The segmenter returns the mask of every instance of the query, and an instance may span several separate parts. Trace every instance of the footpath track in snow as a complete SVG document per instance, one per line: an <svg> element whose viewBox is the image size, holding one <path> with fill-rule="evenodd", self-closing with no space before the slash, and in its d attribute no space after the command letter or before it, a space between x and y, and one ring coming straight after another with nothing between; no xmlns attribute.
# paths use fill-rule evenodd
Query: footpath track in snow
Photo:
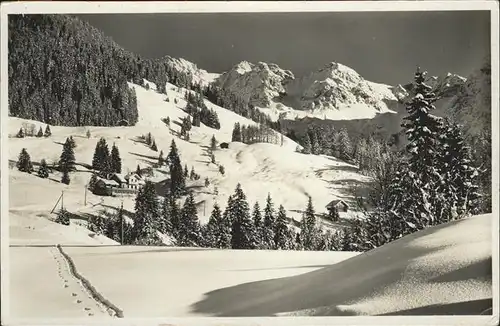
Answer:
<svg viewBox="0 0 500 326"><path fill-rule="evenodd" d="M49 251L57 265L57 272L63 286L68 293L68 297L72 300L75 305L80 305L83 316L96 316L101 317L110 316L114 316L118 317L115 309L110 308L109 302L105 302L108 300L102 300L102 296L91 286L89 282L82 277L76 270L75 266L70 257L65 253L60 245L50 247ZM119 313L120 317L124 314Z"/></svg>

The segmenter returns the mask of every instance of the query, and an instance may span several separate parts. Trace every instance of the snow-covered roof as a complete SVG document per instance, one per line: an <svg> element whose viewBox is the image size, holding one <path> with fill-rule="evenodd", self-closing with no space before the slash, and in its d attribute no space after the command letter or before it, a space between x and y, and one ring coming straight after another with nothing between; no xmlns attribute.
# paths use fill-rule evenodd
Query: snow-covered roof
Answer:
<svg viewBox="0 0 500 326"><path fill-rule="evenodd" d="M340 203L341 203L348 207L349 206L346 202L341 199L336 199L332 201L325 207L328 207L326 208L335 206Z"/></svg>
<svg viewBox="0 0 500 326"><path fill-rule="evenodd" d="M112 174L122 182L126 182L126 178L127 179L125 175L123 174L117 173Z"/></svg>
<svg viewBox="0 0 500 326"><path fill-rule="evenodd" d="M100 178L98 181L99 182L101 182L105 184L105 185L112 186L116 186L120 185L115 181L113 180L109 180Z"/></svg>

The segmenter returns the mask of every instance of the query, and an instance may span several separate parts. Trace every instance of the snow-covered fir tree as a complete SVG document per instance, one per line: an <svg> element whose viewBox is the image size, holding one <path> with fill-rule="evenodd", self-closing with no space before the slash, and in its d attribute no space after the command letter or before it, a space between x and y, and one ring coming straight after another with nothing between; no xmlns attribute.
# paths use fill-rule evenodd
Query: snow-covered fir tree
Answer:
<svg viewBox="0 0 500 326"><path fill-rule="evenodd" d="M111 172L116 173L121 173L122 168L122 164L120 155L119 150L115 143L113 143L111 154L110 158Z"/></svg>
<svg viewBox="0 0 500 326"><path fill-rule="evenodd" d="M240 123L238 122L234 124L234 127L232 133L232 142L240 142L242 141L241 130Z"/></svg>
<svg viewBox="0 0 500 326"><path fill-rule="evenodd" d="M37 134L36 137L43 137L43 131L41 126L40 126Z"/></svg>
<svg viewBox="0 0 500 326"><path fill-rule="evenodd" d="M211 151L215 151L217 148L217 141L215 137L215 135L213 135L211 139L210 146Z"/></svg>
<svg viewBox="0 0 500 326"><path fill-rule="evenodd" d="M48 178L49 174L48 167L45 159L42 159L40 163L40 165L38 169L38 176L42 178Z"/></svg>
<svg viewBox="0 0 500 326"><path fill-rule="evenodd" d="M171 216L171 206L170 201L171 199L167 196L166 195L161 202L161 213L160 211L161 216L160 229L162 233L172 235L173 232Z"/></svg>
<svg viewBox="0 0 500 326"><path fill-rule="evenodd" d="M444 181L446 185L446 191L445 195L449 208L451 211L447 216L454 218L469 213L477 213L476 209L478 205L480 196L478 192L478 181L479 174L478 169L473 166L469 147L466 144L464 138L458 125L451 123L447 123L446 126L444 141L444 151L442 158L444 165Z"/></svg>
<svg viewBox="0 0 500 326"><path fill-rule="evenodd" d="M159 154L158 161L158 163L157 163L159 167L163 166L164 162L164 158L163 154L164 156L162 149Z"/></svg>
<svg viewBox="0 0 500 326"><path fill-rule="evenodd" d="M174 140L172 140L170 151L167 157L167 161L169 165L171 182L171 187L170 191L174 197L178 197L184 192L185 188L185 176L182 167L178 151Z"/></svg>
<svg viewBox="0 0 500 326"><path fill-rule="evenodd" d="M308 203L302 219L300 225L300 232L301 244L305 250L315 250L317 238L317 232L315 212L312 202L312 199L309 195Z"/></svg>
<svg viewBox="0 0 500 326"><path fill-rule="evenodd" d="M263 247L267 249L272 249L274 246L274 240L275 220L275 216L274 205L270 194L269 192L266 201L266 205L264 209L264 213L262 231L261 235Z"/></svg>
<svg viewBox="0 0 500 326"><path fill-rule="evenodd" d="M274 234L274 249L279 249L284 250L289 249L289 241L288 237L290 236L287 224L287 219L286 212L283 206L280 205L277 216L275 225Z"/></svg>
<svg viewBox="0 0 500 326"><path fill-rule="evenodd" d="M61 184L62 183L68 185L69 185L71 180L69 175L69 171L67 169L63 169L62 172Z"/></svg>
<svg viewBox="0 0 500 326"><path fill-rule="evenodd" d="M24 172L30 173L33 172L33 167L30 156L27 151L26 148L23 148L20 153L18 157L18 160L16 165L19 171Z"/></svg>
<svg viewBox="0 0 500 326"><path fill-rule="evenodd" d="M169 196L169 209L170 225L171 229L170 234L176 238L177 240L179 235L180 221L181 215L180 208L177 203L176 198L172 196Z"/></svg>
<svg viewBox="0 0 500 326"><path fill-rule="evenodd" d="M103 175L111 172L110 155L109 149L105 138L101 137L96 145L93 157L92 164L92 169L99 171Z"/></svg>
<svg viewBox="0 0 500 326"><path fill-rule="evenodd" d="M154 151L158 151L158 150L155 140L153 140L151 147L152 150Z"/></svg>
<svg viewBox="0 0 500 326"><path fill-rule="evenodd" d="M252 217L255 230L256 241L258 245L259 248L263 248L263 242L262 238L263 230L263 225L262 214L259 203L257 202L256 201L253 208Z"/></svg>
<svg viewBox="0 0 500 326"><path fill-rule="evenodd" d="M208 242L210 247L215 248L225 249L231 247L231 222L227 216L222 216L220 208L216 202L213 207L213 208L207 227Z"/></svg>
<svg viewBox="0 0 500 326"><path fill-rule="evenodd" d="M243 191L239 182L233 196L232 211L233 219L231 231L231 245L232 249L255 249L257 246L255 239L255 230L250 215L250 211L246 196Z"/></svg>
<svg viewBox="0 0 500 326"><path fill-rule="evenodd" d="M302 153L307 154L311 154L311 145L310 138L308 134L306 134L303 139L303 148Z"/></svg>
<svg viewBox="0 0 500 326"><path fill-rule="evenodd" d="M47 125L44 133L44 137L50 137L52 135L51 130L49 125Z"/></svg>
<svg viewBox="0 0 500 326"><path fill-rule="evenodd" d="M71 224L70 223L69 213L63 208L58 212L56 220L56 223L62 224L67 226Z"/></svg>
<svg viewBox="0 0 500 326"><path fill-rule="evenodd" d="M156 232L159 228L160 214L160 210L155 187L151 181L146 181L145 185L139 189L136 197L135 204L134 226L132 231L133 243L145 245L152 245L159 244L160 241Z"/></svg>
<svg viewBox="0 0 500 326"><path fill-rule="evenodd" d="M408 115L404 119L403 127L408 139L407 151L409 155L405 169L399 175L400 202L399 211L410 230L418 230L430 225L435 225L440 221L448 219L445 199L440 188L444 181L440 169L440 164L442 149L442 143L439 136L444 132L442 119L429 113L436 108L433 104L437 99L431 87L425 84L426 73L417 69L415 76L415 95L407 106Z"/></svg>
<svg viewBox="0 0 500 326"><path fill-rule="evenodd" d="M17 134L16 137L19 138L23 138L25 137L25 133L23 129L24 128L20 128L20 129Z"/></svg>
<svg viewBox="0 0 500 326"><path fill-rule="evenodd" d="M63 146L63 149L60 157L59 164L59 165L61 172L65 172L65 171L69 172L75 170L75 157L73 147L71 142L68 138L66 142Z"/></svg>
<svg viewBox="0 0 500 326"><path fill-rule="evenodd" d="M202 241L200 224L197 213L197 209L194 200L193 194L191 192L187 197L181 212L181 216L179 225L178 236L178 244L181 246L198 246Z"/></svg>

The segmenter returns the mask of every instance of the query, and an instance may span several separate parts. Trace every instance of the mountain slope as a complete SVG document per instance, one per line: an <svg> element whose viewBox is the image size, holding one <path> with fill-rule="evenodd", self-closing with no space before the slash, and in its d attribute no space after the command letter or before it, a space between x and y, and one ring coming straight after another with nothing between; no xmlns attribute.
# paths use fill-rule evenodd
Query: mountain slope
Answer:
<svg viewBox="0 0 500 326"><path fill-rule="evenodd" d="M41 121L55 125L75 126L80 125L117 125L121 123L134 124L138 119L135 93L127 87L127 80L132 78L135 56L119 47L116 43L88 24L68 15L9 15L8 27L9 33L8 41L9 85L9 115L29 119Z"/></svg>
<svg viewBox="0 0 500 326"><path fill-rule="evenodd" d="M177 137L181 127L177 124L187 114L182 110L186 104L184 97L185 88L178 91L178 87L168 83L166 89L167 95L158 93L152 86L149 90L134 84L130 84L137 94L139 117L136 126L100 127L52 127L52 138L13 138L23 123L35 123L37 128L43 124L13 117L9 117L9 161L14 165L22 148L26 148L36 168L41 159L46 159L49 165L58 161L62 148L61 144L71 135L76 141L75 155L77 164L77 172L70 174L71 182L69 186L59 183L60 174L55 172L46 180L14 170L10 170L10 209L26 216L47 215L57 202L62 190L64 190L64 206L76 217L85 218L104 210L114 211L120 206L121 198L95 196L87 191L86 197L84 188L91 176L89 168L96 144L100 137L105 137L110 147L114 142L120 150L123 172L134 171L139 164L141 168L152 167L157 161L159 152L155 152L137 139L150 131L158 147L167 156L172 139L176 142L183 165L192 166L201 177L199 181L189 181L188 185L194 190L199 216L202 223L207 221L214 203L218 203L224 209L229 195L233 194L236 185L240 182L251 206L256 201L260 202L262 207L269 191L276 205L283 204L289 216L299 221L310 194L318 214L326 213L325 205L334 198L340 197L348 201L354 200L349 190L356 184L362 184L368 180L357 173L357 168L331 157L307 155L295 152L297 144L285 137L283 145L230 143L229 149L215 151L216 162L225 167L226 173L221 176L218 166L211 163L206 150L213 134L219 142L230 142L235 121L243 125L256 125L252 121L206 101L206 105L217 112L222 128L217 130L201 125L190 130L191 138L189 142ZM154 168L151 180L160 184L169 177L168 168ZM123 197L124 209L131 215L134 211L134 196ZM171 130L160 120L167 117L171 119ZM211 181L208 187L204 187L204 177ZM91 134L90 140L85 136L87 129Z"/></svg>
<svg viewBox="0 0 500 326"><path fill-rule="evenodd" d="M474 136L479 135L490 130L491 126L491 62L489 57L484 60L481 67L475 71L468 77L466 82L460 87L455 95L454 95L445 109L445 113L458 123L463 125L467 134Z"/></svg>

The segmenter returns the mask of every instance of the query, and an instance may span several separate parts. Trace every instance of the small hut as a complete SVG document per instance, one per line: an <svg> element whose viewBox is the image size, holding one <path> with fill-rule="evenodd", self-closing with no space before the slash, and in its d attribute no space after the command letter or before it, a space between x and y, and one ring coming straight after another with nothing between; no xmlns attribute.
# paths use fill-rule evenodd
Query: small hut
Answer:
<svg viewBox="0 0 500 326"><path fill-rule="evenodd" d="M326 207L328 211L330 211L334 209L334 208L338 210L340 212L347 212L349 207L347 203L344 201L340 199L336 199L336 200L331 201Z"/></svg>

